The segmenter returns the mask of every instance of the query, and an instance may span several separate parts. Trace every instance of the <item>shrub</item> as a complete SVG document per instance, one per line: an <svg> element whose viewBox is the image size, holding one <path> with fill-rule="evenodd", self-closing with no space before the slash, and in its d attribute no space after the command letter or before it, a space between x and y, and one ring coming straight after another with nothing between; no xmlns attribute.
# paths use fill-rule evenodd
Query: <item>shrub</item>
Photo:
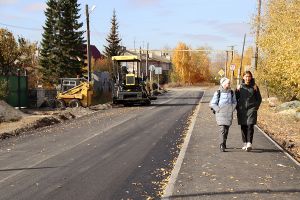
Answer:
<svg viewBox="0 0 300 200"><path fill-rule="evenodd" d="M8 88L7 90L8 84L6 80L0 80L0 99L3 100L6 96L7 98L8 92Z"/></svg>

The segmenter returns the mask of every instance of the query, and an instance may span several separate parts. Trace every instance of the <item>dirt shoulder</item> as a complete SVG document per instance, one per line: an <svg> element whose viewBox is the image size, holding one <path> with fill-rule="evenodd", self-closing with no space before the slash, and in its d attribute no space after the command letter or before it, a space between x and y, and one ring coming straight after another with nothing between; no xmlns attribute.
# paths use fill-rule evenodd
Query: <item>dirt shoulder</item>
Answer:
<svg viewBox="0 0 300 200"><path fill-rule="evenodd" d="M0 123L0 139L4 139L21 134L22 133L37 129L38 128L49 126L55 124L62 123L62 122L77 118L102 110L110 109L112 105L108 104L98 104L100 105L93 106L89 108L77 107L79 108L68 108L63 110L31 109L26 109L22 110L23 112L21 119L17 121L14 120L9 122L4 122Z"/></svg>
<svg viewBox="0 0 300 200"><path fill-rule="evenodd" d="M286 112L286 113L276 111L275 107L270 107L269 101L263 101L263 102L259 110L258 117L258 126L263 130L284 149L289 153L300 163L300 121L293 116Z"/></svg>

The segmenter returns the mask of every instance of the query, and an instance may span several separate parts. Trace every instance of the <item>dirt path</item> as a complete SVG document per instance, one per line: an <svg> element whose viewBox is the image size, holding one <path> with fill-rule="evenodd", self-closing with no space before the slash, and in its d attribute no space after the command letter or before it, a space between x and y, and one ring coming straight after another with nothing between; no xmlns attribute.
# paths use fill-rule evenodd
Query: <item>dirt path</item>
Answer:
<svg viewBox="0 0 300 200"><path fill-rule="evenodd" d="M111 104L101 104L88 108L78 107L80 108L68 108L64 110L41 110L43 109L37 110L29 109L23 110L24 114L22 114L22 118L16 122L15 120L8 122L4 122L0 123L0 139L5 139L19 134L28 131L47 126L63 122L72 119L81 117L86 115L91 114L99 110L105 110L111 108Z"/></svg>

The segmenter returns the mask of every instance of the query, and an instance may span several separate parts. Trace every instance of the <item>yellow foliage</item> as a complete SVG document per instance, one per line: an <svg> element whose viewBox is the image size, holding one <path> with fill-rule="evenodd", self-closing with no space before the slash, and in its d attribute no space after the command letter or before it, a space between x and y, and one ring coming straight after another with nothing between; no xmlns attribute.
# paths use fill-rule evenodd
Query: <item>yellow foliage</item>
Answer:
<svg viewBox="0 0 300 200"><path fill-rule="evenodd" d="M234 57L231 64L231 61L227 61L229 62L228 65L229 67L232 63L233 64L236 66L234 72L234 78L237 78L238 76L238 71L240 68L241 75L244 71L248 70L251 65L251 61L253 56L253 49L252 47L248 47L245 51L243 55L243 56L242 67L241 64L241 60L242 56L235 52ZM228 75L229 77L229 74Z"/></svg>
<svg viewBox="0 0 300 200"><path fill-rule="evenodd" d="M200 82L204 80L208 80L209 76L209 72L210 60L208 54L204 51L198 51L192 52L190 48L184 43L180 42L174 50L174 53L172 59L173 67L173 71L171 75L171 78L173 82L191 83L191 84ZM203 49L205 48L201 48L199 49Z"/></svg>
<svg viewBox="0 0 300 200"><path fill-rule="evenodd" d="M266 12L261 19L261 34L259 38L258 43L261 51L260 60L258 68L258 73L259 79L267 82L271 90L276 94L285 99L297 98L300 99L300 4L299 0L269 0L266 6Z"/></svg>
<svg viewBox="0 0 300 200"><path fill-rule="evenodd" d="M189 81L190 63L189 63L191 58L190 53L187 51L184 50L189 50L188 46L185 44L181 42L177 45L177 46L174 51L174 54L172 60L174 68L173 72L178 75L179 82L187 83Z"/></svg>

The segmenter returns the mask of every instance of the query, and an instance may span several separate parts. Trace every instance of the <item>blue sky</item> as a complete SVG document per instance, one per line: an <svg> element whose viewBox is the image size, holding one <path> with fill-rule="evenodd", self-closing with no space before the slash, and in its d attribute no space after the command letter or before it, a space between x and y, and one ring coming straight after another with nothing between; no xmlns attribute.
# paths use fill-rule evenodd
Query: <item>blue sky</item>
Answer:
<svg viewBox="0 0 300 200"><path fill-rule="evenodd" d="M146 48L146 44L149 43L150 49L173 48L181 41L194 48L204 46L208 46L214 49L228 49L230 45L236 45L235 48L241 52L244 33L247 33L247 46L253 45L253 36L251 33L251 20L256 12L256 0L97 0L79 0L81 7L81 17L80 21L84 23L85 29L85 5L88 4L91 8L94 4L96 7L90 15L91 39L91 43L95 45L102 51L103 45L107 44L105 39L109 33L111 25L110 22L114 8L116 10L117 18L119 25L119 33L122 39L122 44L128 48L138 47ZM42 27L45 21L44 11L46 7L46 1L38 0L0 0L0 28L6 28L11 31L16 35L20 35L32 41L41 41L43 31Z"/></svg>

